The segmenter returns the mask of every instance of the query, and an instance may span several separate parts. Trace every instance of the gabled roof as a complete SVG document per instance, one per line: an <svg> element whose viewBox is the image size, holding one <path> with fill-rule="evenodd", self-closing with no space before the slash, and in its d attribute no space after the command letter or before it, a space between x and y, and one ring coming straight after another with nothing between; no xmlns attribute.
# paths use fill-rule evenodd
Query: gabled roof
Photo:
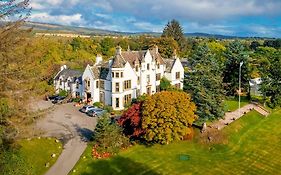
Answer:
<svg viewBox="0 0 281 175"><path fill-rule="evenodd" d="M92 68L91 66L92 73L93 72L95 80L96 79L106 79L109 72L108 62L103 62L103 63L96 65L95 64Z"/></svg>
<svg viewBox="0 0 281 175"><path fill-rule="evenodd" d="M164 61L166 65L166 70L164 71L168 72L172 72L171 71L176 61L176 59L164 59Z"/></svg>
<svg viewBox="0 0 281 175"><path fill-rule="evenodd" d="M147 51L124 51L126 52L122 52L122 55L125 60L126 60L133 68L136 63L140 63L144 58Z"/></svg>
<svg viewBox="0 0 281 175"><path fill-rule="evenodd" d="M123 68L125 66L126 62L124 58L123 58L121 54L116 54L118 55L115 55L113 59L112 68Z"/></svg>
<svg viewBox="0 0 281 175"><path fill-rule="evenodd" d="M163 64L165 64L164 60L160 54L159 55L158 49L154 47L154 48L150 50L151 55L154 60L158 63L162 65Z"/></svg>
<svg viewBox="0 0 281 175"><path fill-rule="evenodd" d="M82 72L77 70L68 69L64 69L58 73L54 79L57 80L62 76L64 77L64 81L65 80L70 77L77 78L81 76L82 76Z"/></svg>

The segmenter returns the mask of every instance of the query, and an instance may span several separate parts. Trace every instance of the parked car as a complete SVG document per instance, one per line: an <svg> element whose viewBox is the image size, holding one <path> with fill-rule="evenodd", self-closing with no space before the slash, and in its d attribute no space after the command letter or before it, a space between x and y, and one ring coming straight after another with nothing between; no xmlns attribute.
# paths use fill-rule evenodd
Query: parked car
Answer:
<svg viewBox="0 0 281 175"><path fill-rule="evenodd" d="M53 105L54 104L61 104L65 98L66 97L60 96L58 96L56 97L52 100Z"/></svg>
<svg viewBox="0 0 281 175"><path fill-rule="evenodd" d="M86 114L91 117L97 117L103 115L106 111L102 109L98 108L90 110L89 110Z"/></svg>
<svg viewBox="0 0 281 175"><path fill-rule="evenodd" d="M54 95L46 97L49 99L47 100L51 100L51 101L58 97L60 95Z"/></svg>
<svg viewBox="0 0 281 175"><path fill-rule="evenodd" d="M81 109L78 110L81 112L86 113L90 110L97 108L96 107L88 105L83 106Z"/></svg>

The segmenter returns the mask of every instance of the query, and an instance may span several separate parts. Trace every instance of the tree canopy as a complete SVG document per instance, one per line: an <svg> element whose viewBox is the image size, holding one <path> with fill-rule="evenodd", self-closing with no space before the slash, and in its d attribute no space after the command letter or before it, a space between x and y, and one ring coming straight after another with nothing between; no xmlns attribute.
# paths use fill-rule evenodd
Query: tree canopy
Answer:
<svg viewBox="0 0 281 175"><path fill-rule="evenodd" d="M195 50L191 61L192 71L187 73L187 77L184 84L185 84L184 89L191 94L193 102L197 105L197 109L196 113L199 117L200 120L214 119L222 117L224 114L223 100L225 99L225 94L222 82L222 71L219 60L217 60L214 54L211 54L207 46L203 45L204 46L200 46Z"/></svg>
<svg viewBox="0 0 281 175"><path fill-rule="evenodd" d="M223 81L225 83L225 87L227 95L234 95L238 93L239 87L239 67L241 62L243 62L243 64L241 68L241 88L244 92L248 92L249 87L250 73L249 60L249 56L244 46L237 40L233 42L232 42L228 45L226 50L224 54L226 58L225 67L223 75L224 78Z"/></svg>
<svg viewBox="0 0 281 175"><path fill-rule="evenodd" d="M162 37L170 37L174 39L179 44L183 41L184 37L182 26L180 24L177 20L173 19L174 20L169 21L165 27L162 34Z"/></svg>
<svg viewBox="0 0 281 175"><path fill-rule="evenodd" d="M192 124L196 118L195 112L196 108L190 97L187 93L183 92L173 91L163 91L150 96L149 95L143 105L142 115L142 127L146 132L144 138L149 142L154 142L163 144L167 144L177 140L182 140L183 138L191 133L192 127L191 129Z"/></svg>

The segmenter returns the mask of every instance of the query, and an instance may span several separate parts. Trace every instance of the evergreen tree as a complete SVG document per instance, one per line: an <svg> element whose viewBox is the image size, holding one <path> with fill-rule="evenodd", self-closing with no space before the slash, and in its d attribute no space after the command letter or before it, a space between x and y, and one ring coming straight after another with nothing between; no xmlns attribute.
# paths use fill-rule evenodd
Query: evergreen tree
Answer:
<svg viewBox="0 0 281 175"><path fill-rule="evenodd" d="M243 64L241 68L241 91L248 92L249 92L250 69L249 64L249 57L245 50L244 46L238 41L234 41L229 44L226 49L225 54L226 59L224 72L223 75L224 78L223 81L225 84L225 88L228 96L229 95L234 95L238 93L239 87L239 67L241 62L243 62Z"/></svg>
<svg viewBox="0 0 281 175"><path fill-rule="evenodd" d="M225 97L225 93L223 88L222 79L222 71L220 67L220 63L213 54L211 54L207 46L206 45L202 46L198 46L193 55L191 61L192 71L188 73L188 78L186 78L185 83L184 89L191 94L192 100L197 106L197 115L199 116L199 120L203 120L219 118L224 115L223 101Z"/></svg>
<svg viewBox="0 0 281 175"><path fill-rule="evenodd" d="M183 29L182 28L180 24L177 20L173 19L172 21L169 21L163 31L162 36L163 37L170 37L174 39L180 46L181 44L181 43L184 39Z"/></svg>
<svg viewBox="0 0 281 175"><path fill-rule="evenodd" d="M106 152L111 153L109 154L114 154L118 153L121 148L125 148L129 145L129 141L128 138L123 135L122 128L118 126L115 122L111 120L108 116L105 115L100 118L99 118L98 122L94 131L94 142L97 146L97 150L99 153Z"/></svg>

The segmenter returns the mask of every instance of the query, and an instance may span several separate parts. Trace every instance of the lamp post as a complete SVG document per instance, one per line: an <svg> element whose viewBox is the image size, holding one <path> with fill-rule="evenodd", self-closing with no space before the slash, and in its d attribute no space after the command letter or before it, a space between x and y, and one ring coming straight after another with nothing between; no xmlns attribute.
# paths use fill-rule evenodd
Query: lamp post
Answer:
<svg viewBox="0 0 281 175"><path fill-rule="evenodd" d="M240 61L239 70L239 89L238 94L239 92L239 118L241 114L240 108L241 104L240 106L241 98L240 96L241 92L241 68L243 64L243 60L241 63Z"/></svg>

